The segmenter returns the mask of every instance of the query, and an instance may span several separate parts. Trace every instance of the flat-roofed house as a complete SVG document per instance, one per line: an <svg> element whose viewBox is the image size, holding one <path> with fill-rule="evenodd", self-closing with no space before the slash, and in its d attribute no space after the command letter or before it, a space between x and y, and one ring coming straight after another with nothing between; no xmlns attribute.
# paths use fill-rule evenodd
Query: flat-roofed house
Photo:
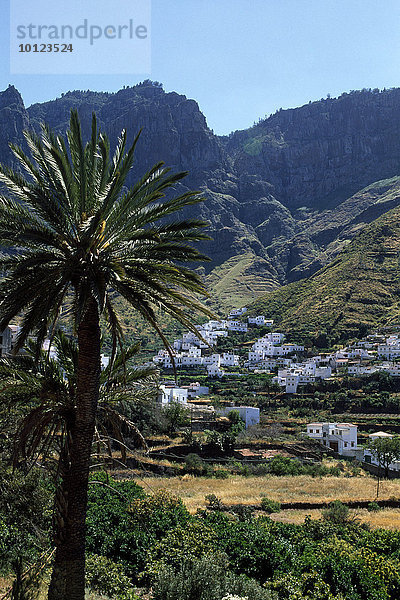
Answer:
<svg viewBox="0 0 400 600"><path fill-rule="evenodd" d="M307 436L311 438L319 441L325 446L342 455L352 455L351 451L355 451L357 448L357 426L351 423L327 423L319 422L317 423L311 423L307 424Z"/></svg>

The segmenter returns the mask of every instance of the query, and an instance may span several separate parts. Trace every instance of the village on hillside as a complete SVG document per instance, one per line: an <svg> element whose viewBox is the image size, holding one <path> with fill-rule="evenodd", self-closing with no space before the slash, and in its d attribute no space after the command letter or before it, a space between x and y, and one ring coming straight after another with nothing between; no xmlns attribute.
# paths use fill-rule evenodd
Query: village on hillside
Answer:
<svg viewBox="0 0 400 600"><path fill-rule="evenodd" d="M157 402L162 409L176 403L190 409L192 430L212 429L220 418L224 419L233 412L237 413L247 430L260 424L260 408L252 405L239 405L227 399L222 406L214 407L210 395L210 383L231 377L239 379L249 374L266 375L280 395L291 395L295 397L304 387L345 377L367 377L375 373L384 372L394 378L400 377L400 336L396 334L384 335L376 333L335 351L313 354L300 344L285 342L285 334L271 330L275 322L262 315L246 316L247 307L230 311L226 319L208 321L199 326L198 335L192 332L183 333L181 338L174 340L171 353L161 348L153 358L153 362L160 370ZM358 445L357 425L346 422L318 422L309 422L300 437L318 441L324 447L341 457L354 458L367 465L379 465L378 457L369 449L369 444ZM0 357L9 355L15 346L20 326L11 324L0 335ZM241 342L236 338L232 344L238 352L232 351L216 352L218 339L227 338L235 334L251 334L252 342ZM186 385L180 385L173 379L174 372L192 373L194 381L197 376L202 382L192 381ZM393 438L392 434L380 430L368 434L370 443L379 438ZM51 358L56 358L56 351L47 338L43 346ZM388 466L391 472L400 472L400 460L395 460ZM109 357L102 354L101 360L102 368L108 365ZM249 454L258 455L242 449L238 455L245 457ZM260 337L256 336L261 327L265 333Z"/></svg>
<svg viewBox="0 0 400 600"><path fill-rule="evenodd" d="M396 334L386 335L375 333L336 351L314 354L308 352L303 345L285 342L285 334L271 330L275 322L262 315L246 316L247 308L231 310L226 319L206 321L199 329L199 335L189 332L183 334L181 338L174 341L172 354L163 348L152 358L166 376L174 369L205 373L210 381L230 376L239 378L248 373L271 375L271 382L279 387L282 393L295 395L305 386L324 381L333 381L337 378L350 377L365 377L382 371L393 377L400 377L400 336ZM247 428L260 423L260 409L253 406L235 406L228 401L226 406L213 409L208 398L209 386L194 382L181 386L166 378L159 386L159 401L164 407L175 401L191 407L192 413L204 411L207 406L222 417L232 411L238 412ZM303 435L319 442L339 455L345 457L353 457L367 464L378 465L378 460L368 446L359 446L357 440L357 426L352 423L317 422L307 424L307 429ZM257 328L271 328L249 346L245 346L247 354L243 356L232 351L217 353L216 348L218 338L226 338L235 333L253 333L257 337ZM379 438L392 438L391 434L378 431L369 434L370 443ZM390 465L390 471L400 472L400 461L393 461Z"/></svg>

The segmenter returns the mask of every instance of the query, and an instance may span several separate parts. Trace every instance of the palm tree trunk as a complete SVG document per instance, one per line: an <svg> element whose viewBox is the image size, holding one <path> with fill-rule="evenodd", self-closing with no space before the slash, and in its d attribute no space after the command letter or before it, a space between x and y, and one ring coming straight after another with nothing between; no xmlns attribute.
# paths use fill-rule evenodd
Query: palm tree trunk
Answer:
<svg viewBox="0 0 400 600"><path fill-rule="evenodd" d="M61 546L57 546L54 561L50 584L48 591L48 600L67 600L66 585L66 565L65 560L62 559L62 550Z"/></svg>
<svg viewBox="0 0 400 600"><path fill-rule="evenodd" d="M54 585L49 588L48 600L55 600L56 586L60 591L60 584L56 585L59 573L61 579L65 572L65 587L68 600L84 600L85 590L85 542L88 481L90 460L99 392L100 374L100 337L99 316L96 302L91 298L84 318L81 323L78 330L78 342L79 350L75 418L71 427L70 458L70 465L65 477L65 487L67 499L67 507L65 523L65 539L61 539L57 548L54 567L56 571ZM65 600L59 596L56 600Z"/></svg>

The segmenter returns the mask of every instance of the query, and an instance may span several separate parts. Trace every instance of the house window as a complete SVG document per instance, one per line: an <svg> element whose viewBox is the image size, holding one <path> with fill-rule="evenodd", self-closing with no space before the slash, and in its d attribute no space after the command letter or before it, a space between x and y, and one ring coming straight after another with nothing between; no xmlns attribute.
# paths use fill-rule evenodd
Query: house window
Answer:
<svg viewBox="0 0 400 600"><path fill-rule="evenodd" d="M353 440L351 443L351 447L354 447L354 443Z"/></svg>
<svg viewBox="0 0 400 600"><path fill-rule="evenodd" d="M310 433L312 434L313 433L313 429L310 429Z"/></svg>
<svg viewBox="0 0 400 600"><path fill-rule="evenodd" d="M318 430L317 428L316 433L318 433L319 435L320 431L319 428Z"/></svg>
<svg viewBox="0 0 400 600"><path fill-rule="evenodd" d="M348 445L346 441L344 444L344 447L347 447Z"/></svg>

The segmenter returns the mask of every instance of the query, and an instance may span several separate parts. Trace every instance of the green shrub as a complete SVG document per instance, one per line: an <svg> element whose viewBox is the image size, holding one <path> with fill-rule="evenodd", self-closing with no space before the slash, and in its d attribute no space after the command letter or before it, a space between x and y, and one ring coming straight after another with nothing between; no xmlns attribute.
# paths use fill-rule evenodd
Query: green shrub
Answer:
<svg viewBox="0 0 400 600"><path fill-rule="evenodd" d="M238 596L247 600L272 600L277 597L272 593L262 588L259 583L242 575L238 575L229 570L229 562L224 554L217 554L203 557L196 560L184 560L177 570L168 565L159 571L153 586L153 600L221 600L225 597L229 598Z"/></svg>
<svg viewBox="0 0 400 600"><path fill-rule="evenodd" d="M218 469L214 471L214 474L215 478L220 479L228 479L229 477L229 472L225 470L222 469Z"/></svg>
<svg viewBox="0 0 400 600"><path fill-rule="evenodd" d="M311 573L303 573L299 576L292 573L286 574L282 577L269 583L267 587L278 592L279 600L343 600L343 596L335 596L331 593L329 585L325 583L320 575L315 571Z"/></svg>
<svg viewBox="0 0 400 600"><path fill-rule="evenodd" d="M186 523L190 516L180 499L169 496L165 493L146 496L143 490L132 481L117 482L110 479L107 487L97 484L90 484L87 523L87 553L103 555L115 562L123 564L127 574L134 579L143 571L150 547L170 530L182 523Z"/></svg>
<svg viewBox="0 0 400 600"><path fill-rule="evenodd" d="M372 502L369 503L367 507L368 512L377 512L381 510L383 510L382 509L377 502L372 501Z"/></svg>
<svg viewBox="0 0 400 600"><path fill-rule="evenodd" d="M285 457L277 455L268 462L269 472L274 475L299 475L305 473L305 468L298 460Z"/></svg>
<svg viewBox="0 0 400 600"><path fill-rule="evenodd" d="M266 497L262 497L261 500L261 509L269 514L273 513L278 512L281 510L281 506L280 502L276 501L274 501Z"/></svg>
<svg viewBox="0 0 400 600"><path fill-rule="evenodd" d="M38 469L34 469L27 475L17 470L13 472L0 462L0 572L7 574L16 561L34 561L47 546L50 536L52 506L53 502L50 483L43 477Z"/></svg>
<svg viewBox="0 0 400 600"><path fill-rule="evenodd" d="M125 575L123 567L105 557L96 555L87 556L85 578L86 576L86 586L90 589L113 598L120 600L138 600L138 596L134 592L130 579Z"/></svg>
<svg viewBox="0 0 400 600"><path fill-rule="evenodd" d="M176 571L185 560L194 560L215 552L217 545L217 534L208 524L198 520L194 520L183 526L179 526L169 531L163 539L153 545L149 552L146 568L145 575L153 579L163 567L170 566Z"/></svg>
<svg viewBox="0 0 400 600"><path fill-rule="evenodd" d="M214 494L209 494L205 496L205 499L207 503L207 508L211 510L215 510L219 511L223 509L223 503L221 499L219 498Z"/></svg>
<svg viewBox="0 0 400 600"><path fill-rule="evenodd" d="M232 511L237 517L240 521L250 521L252 518L254 510L255 509L250 506L249 506L242 504L237 504Z"/></svg>
<svg viewBox="0 0 400 600"><path fill-rule="evenodd" d="M323 520L331 522L338 525L345 524L351 522L349 507L337 499L329 504L329 508L322 510L322 516Z"/></svg>
<svg viewBox="0 0 400 600"><path fill-rule="evenodd" d="M206 466L204 462L201 457L197 454L193 453L189 453L184 459L185 467L185 472L195 475L203 475L206 470Z"/></svg>

